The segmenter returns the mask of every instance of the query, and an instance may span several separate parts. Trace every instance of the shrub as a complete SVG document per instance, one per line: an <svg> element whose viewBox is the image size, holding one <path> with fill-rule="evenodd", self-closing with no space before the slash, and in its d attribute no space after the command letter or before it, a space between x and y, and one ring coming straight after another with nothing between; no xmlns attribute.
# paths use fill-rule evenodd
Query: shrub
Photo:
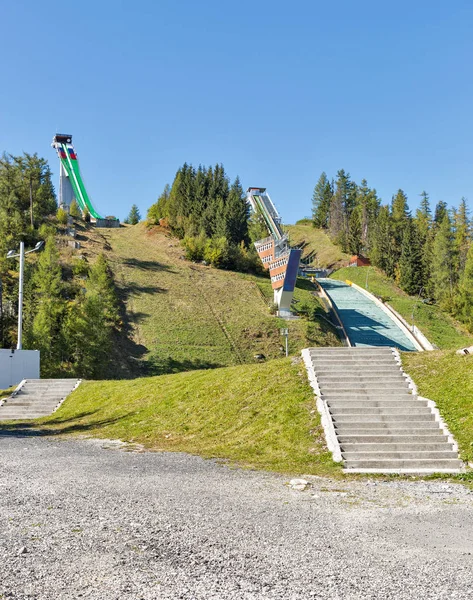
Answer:
<svg viewBox="0 0 473 600"><path fill-rule="evenodd" d="M66 211L62 208L58 208L56 215L57 220L60 225L67 225L68 219L68 215Z"/></svg>
<svg viewBox="0 0 473 600"><path fill-rule="evenodd" d="M82 214L79 208L77 201L73 199L70 205L69 210L69 214L74 218L78 219L82 218Z"/></svg>

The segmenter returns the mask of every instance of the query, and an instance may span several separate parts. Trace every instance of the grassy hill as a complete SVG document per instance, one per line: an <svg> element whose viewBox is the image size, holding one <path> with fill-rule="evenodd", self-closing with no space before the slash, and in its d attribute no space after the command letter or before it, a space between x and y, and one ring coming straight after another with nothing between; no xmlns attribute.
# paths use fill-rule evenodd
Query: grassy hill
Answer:
<svg viewBox="0 0 473 600"><path fill-rule="evenodd" d="M303 252L302 255L303 259L309 261L312 266L323 268L337 268L348 262L349 256L341 251L341 249L331 241L330 237L321 229L317 229L313 227L311 221L307 219L303 219L294 225L289 225L285 227L289 234L291 244L297 246L302 247Z"/></svg>
<svg viewBox="0 0 473 600"><path fill-rule="evenodd" d="M473 345L473 335L469 334L463 326L437 306L423 303L418 298L409 296L394 284L384 273L373 267L346 267L332 273L331 277L342 281L349 280L360 286L386 301L410 323L415 323L431 342L441 349L454 349Z"/></svg>
<svg viewBox="0 0 473 600"><path fill-rule="evenodd" d="M288 326L290 354L298 354L302 348L314 345L340 345L336 331L325 319L326 314L310 283L300 279L295 295L296 308L303 314L310 313L313 318L285 321L272 316L270 310L273 295L269 278L221 270L184 260L180 242L159 227L149 228L141 223L135 226L98 230L89 227L80 229L78 238L82 246L81 251L74 251L67 247L63 249L64 260L71 260L72 254L80 252L92 261L98 252L104 251L114 274L116 285L124 306L123 319L125 325L123 334L117 341L110 377L130 377L140 375L153 375L197 369L236 365L255 362L254 354L263 354L269 359L280 358L282 354L280 328Z"/></svg>
<svg viewBox="0 0 473 600"><path fill-rule="evenodd" d="M303 365L285 358L256 365L244 365L130 380L114 381L84 382L52 416L36 421L35 427L48 434L85 434L98 437L118 439L141 444L150 449L190 452L206 457L229 459L245 466L282 472L334 475L340 472L340 467L334 463L327 449L312 390L308 384ZM4 431L16 425L2 424L0 428Z"/></svg>
<svg viewBox="0 0 473 600"><path fill-rule="evenodd" d="M410 353L403 353L402 357L404 369L411 375L418 387L420 394L435 401L452 434L458 442L462 459L468 462L473 462L473 355L461 356L451 351L436 351L434 352Z"/></svg>

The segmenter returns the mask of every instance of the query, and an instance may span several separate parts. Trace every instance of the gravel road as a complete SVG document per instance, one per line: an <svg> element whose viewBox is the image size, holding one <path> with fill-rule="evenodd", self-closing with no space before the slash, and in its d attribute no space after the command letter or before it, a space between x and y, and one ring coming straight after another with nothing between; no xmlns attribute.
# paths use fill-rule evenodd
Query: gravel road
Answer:
<svg viewBox="0 0 473 600"><path fill-rule="evenodd" d="M471 599L473 595L473 494L465 487L438 481L337 481L308 477L312 484L306 491L291 490L286 477L231 468L216 462L182 454L126 451L113 442L93 440L64 441L57 438L0 436L0 598L68 600L77 598L110 599L312 599Z"/></svg>

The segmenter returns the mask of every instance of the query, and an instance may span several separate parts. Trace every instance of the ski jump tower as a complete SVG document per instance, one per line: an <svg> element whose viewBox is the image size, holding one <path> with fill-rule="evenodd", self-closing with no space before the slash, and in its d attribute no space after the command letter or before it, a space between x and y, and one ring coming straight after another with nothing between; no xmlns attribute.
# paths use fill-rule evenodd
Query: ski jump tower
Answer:
<svg viewBox="0 0 473 600"><path fill-rule="evenodd" d="M289 316L292 299L297 277L302 250L290 248L287 235L283 233L281 226L281 220L278 213L265 188L250 187L247 191L247 200L255 213L261 214L271 236L255 242L255 247L265 268L269 269L272 287L274 291L274 302L278 305L279 316Z"/></svg>
<svg viewBox="0 0 473 600"><path fill-rule="evenodd" d="M56 134L53 139L51 146L56 149L60 162L59 205L69 211L70 206L72 199L75 199L83 215L87 210L95 221L97 226L108 227L114 227L119 226L119 221L115 219L105 219L99 215L92 203L85 187L80 170L76 152L72 143L72 135L68 134Z"/></svg>

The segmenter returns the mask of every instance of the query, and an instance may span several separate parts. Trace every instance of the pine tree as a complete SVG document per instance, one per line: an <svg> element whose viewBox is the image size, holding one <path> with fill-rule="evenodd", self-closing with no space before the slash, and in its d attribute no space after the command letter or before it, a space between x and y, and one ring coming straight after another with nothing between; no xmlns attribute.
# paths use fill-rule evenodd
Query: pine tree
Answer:
<svg viewBox="0 0 473 600"><path fill-rule="evenodd" d="M401 248L404 230L407 221L409 217L409 208L407 202L407 196L400 188L394 197L393 195L392 201L391 216L392 230L396 255L396 260L398 260L401 252Z"/></svg>
<svg viewBox="0 0 473 600"><path fill-rule="evenodd" d="M348 233L348 216L346 208L349 201L349 197L352 192L350 184L350 176L342 169L337 172L337 179L335 185L335 191L332 198L330 208L330 222L329 227L331 236L335 242L341 245L343 250L347 251Z"/></svg>
<svg viewBox="0 0 473 600"><path fill-rule="evenodd" d="M421 198L420 206L416 212L416 226L420 235L422 240L425 242L429 231L432 225L432 220L430 204L428 193L424 191L420 194Z"/></svg>
<svg viewBox="0 0 473 600"><path fill-rule="evenodd" d="M90 269L89 274L89 278L87 282L87 297L96 296L102 299L104 310L104 318L109 324L115 326L119 324L120 320L118 305L118 300L112 276L109 270L105 256L100 253L97 259Z"/></svg>
<svg viewBox="0 0 473 600"><path fill-rule="evenodd" d="M362 225L360 215L360 210L358 209L352 212L349 222L348 243L348 248L351 254L356 255L361 254L363 248L362 235Z"/></svg>
<svg viewBox="0 0 473 600"><path fill-rule="evenodd" d="M455 214L454 220L455 236L454 243L457 260L456 269L460 276L465 267L466 259L471 240L471 229L467 206L465 198L462 198L458 210Z"/></svg>
<svg viewBox="0 0 473 600"><path fill-rule="evenodd" d="M380 202L377 196L376 190L369 188L366 179L362 179L361 186L357 187L356 208L360 212L361 235L361 249L366 252L370 250L372 234L379 211L380 206Z"/></svg>
<svg viewBox="0 0 473 600"><path fill-rule="evenodd" d="M458 293L455 299L456 310L455 311L457 317L466 324L470 332L473 332L473 242L469 248L466 259L465 265L458 288Z"/></svg>
<svg viewBox="0 0 473 600"><path fill-rule="evenodd" d="M372 247L370 255L373 264L383 270L389 277L393 277L395 272L395 257L390 215L389 206L382 206L375 224L372 242Z"/></svg>
<svg viewBox="0 0 473 600"><path fill-rule="evenodd" d="M416 210L415 221L415 225L419 238L419 245L421 253L422 265L422 286L424 295L433 295L430 282L430 271L432 259L432 246L433 242L432 223L432 217L428 193L424 191L420 194L421 198L420 207Z"/></svg>
<svg viewBox="0 0 473 600"><path fill-rule="evenodd" d="M411 295L420 294L423 287L422 264L422 254L419 242L419 234L415 224L411 218L406 221L403 237L400 260L399 262L400 278L400 287L407 293Z"/></svg>
<svg viewBox="0 0 473 600"><path fill-rule="evenodd" d="M454 267L454 242L451 222L447 212L446 212L442 221L439 225L433 242L432 255L431 276L434 295L436 300L447 310L451 310L454 293L455 278Z"/></svg>
<svg viewBox="0 0 473 600"><path fill-rule="evenodd" d="M37 308L33 321L32 337L34 341L34 348L41 350L41 371L44 376L55 375L59 367L63 351L63 341L61 333L61 323L65 308L65 302L61 295L63 287L59 257L54 238L50 237L46 242L44 250L40 255L36 271L33 278Z"/></svg>
<svg viewBox="0 0 473 600"><path fill-rule="evenodd" d="M435 208L434 221L434 228L436 229L440 226L444 219L444 218L448 211L447 210L447 203L443 201L439 201L436 206Z"/></svg>
<svg viewBox="0 0 473 600"><path fill-rule="evenodd" d="M314 227L327 229L329 222L331 201L332 201L333 192L331 184L324 171L320 176L318 181L314 188L312 199L312 218Z"/></svg>
<svg viewBox="0 0 473 600"><path fill-rule="evenodd" d="M141 220L141 216L137 205L133 204L125 222L132 225L136 225Z"/></svg>

